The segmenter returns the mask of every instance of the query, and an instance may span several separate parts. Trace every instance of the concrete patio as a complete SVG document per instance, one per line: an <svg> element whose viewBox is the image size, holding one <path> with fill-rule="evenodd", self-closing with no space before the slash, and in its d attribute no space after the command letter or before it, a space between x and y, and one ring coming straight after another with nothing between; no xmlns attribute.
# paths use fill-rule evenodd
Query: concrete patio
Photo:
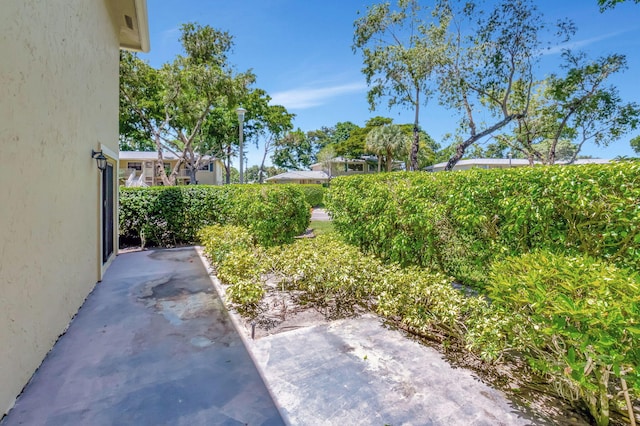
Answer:
<svg viewBox="0 0 640 426"><path fill-rule="evenodd" d="M217 280L211 280L195 247L127 253L119 255L104 278L90 295L65 334L58 341L1 425L267 425L509 425L546 424L543 420L514 407L502 393L482 383L470 371L450 367L438 352L406 338L400 332L384 328L377 317L368 315L358 318L302 326L294 330L250 340L250 333L235 314L228 314L216 292Z"/></svg>
<svg viewBox="0 0 640 426"><path fill-rule="evenodd" d="M272 398L212 286L208 275L194 247L120 254L85 302L65 334L59 339L25 389L13 408L0 424L4 426L27 425L282 425L282 420Z"/></svg>

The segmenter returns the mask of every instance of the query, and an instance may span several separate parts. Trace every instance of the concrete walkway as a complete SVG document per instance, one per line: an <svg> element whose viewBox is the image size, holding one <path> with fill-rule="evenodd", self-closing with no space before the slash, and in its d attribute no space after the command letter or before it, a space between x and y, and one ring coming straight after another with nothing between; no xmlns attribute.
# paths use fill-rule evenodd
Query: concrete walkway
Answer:
<svg viewBox="0 0 640 426"><path fill-rule="evenodd" d="M311 220L314 221L330 221L331 219L325 209L321 208L313 208L312 211L311 216Z"/></svg>
<svg viewBox="0 0 640 426"><path fill-rule="evenodd" d="M123 254L117 257L104 279L89 297L65 335L61 337L1 425L278 425L284 423L294 425L509 425L544 424L512 406L502 393L483 384L468 371L449 366L436 351L406 338L399 332L384 328L377 316L367 315L359 318L313 324L252 341L249 332L235 314L228 316L213 287L220 285L215 278L211 281L195 249L184 248Z"/></svg>
<svg viewBox="0 0 640 426"><path fill-rule="evenodd" d="M535 420L510 404L503 394L479 381L470 371L450 366L437 351L406 338L402 333L383 327L379 318L371 314L359 318L342 320L299 329L262 338L249 344L257 362L288 423L292 425L398 425L485 426L545 424L541 419Z"/></svg>
<svg viewBox="0 0 640 426"><path fill-rule="evenodd" d="M283 422L273 400L214 289L207 273L194 247L168 250L146 251L119 255L109 269L103 280L90 295L65 334L58 341L1 425L251 425L279 425Z"/></svg>

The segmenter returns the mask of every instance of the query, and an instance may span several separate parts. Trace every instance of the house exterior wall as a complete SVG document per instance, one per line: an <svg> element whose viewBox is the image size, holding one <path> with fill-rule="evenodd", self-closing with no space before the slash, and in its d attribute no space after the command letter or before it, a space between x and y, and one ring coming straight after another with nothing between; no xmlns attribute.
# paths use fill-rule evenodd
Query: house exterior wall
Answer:
<svg viewBox="0 0 640 426"><path fill-rule="evenodd" d="M215 160L213 163L213 171L200 171L200 170L196 172L196 179L198 182L198 184L213 185L223 185L223 175L222 171L224 167L220 160Z"/></svg>
<svg viewBox="0 0 640 426"><path fill-rule="evenodd" d="M6 60L0 61L0 157L4 160L0 173L0 417L11 407L16 397L74 315L103 272L100 250L100 173L91 155L91 149L105 149L115 167L118 148L118 73L119 45L118 34L109 10L109 1L66 0L33 2L21 0L3 0L0 16L0 50Z"/></svg>
<svg viewBox="0 0 640 426"><path fill-rule="evenodd" d="M331 163L331 176L333 177L347 175L364 174L377 172L377 164L375 165L359 160L336 160ZM311 171L327 171L323 164L318 163L310 166Z"/></svg>
<svg viewBox="0 0 640 426"><path fill-rule="evenodd" d="M150 186L162 185L162 179L156 175L155 168L156 160L132 158L127 158L127 153L122 151L119 161L119 179L120 185L124 185L133 172L137 180L142 174L144 183ZM220 160L215 159L213 163L213 171L199 170L195 173L198 184L213 185L223 185L222 171L224 167ZM177 184L183 184L188 183L189 175L183 166L177 177ZM165 158L163 162L173 168L178 160ZM132 167L134 165L140 165L140 170Z"/></svg>

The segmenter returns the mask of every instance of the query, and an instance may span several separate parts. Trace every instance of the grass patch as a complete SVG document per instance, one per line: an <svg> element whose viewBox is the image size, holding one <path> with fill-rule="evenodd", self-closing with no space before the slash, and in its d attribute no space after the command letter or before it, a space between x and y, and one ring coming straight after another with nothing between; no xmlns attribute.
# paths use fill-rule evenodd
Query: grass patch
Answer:
<svg viewBox="0 0 640 426"><path fill-rule="evenodd" d="M329 233L334 232L334 227L332 222L330 221L311 221L309 227L309 228L313 229L314 233L316 236Z"/></svg>

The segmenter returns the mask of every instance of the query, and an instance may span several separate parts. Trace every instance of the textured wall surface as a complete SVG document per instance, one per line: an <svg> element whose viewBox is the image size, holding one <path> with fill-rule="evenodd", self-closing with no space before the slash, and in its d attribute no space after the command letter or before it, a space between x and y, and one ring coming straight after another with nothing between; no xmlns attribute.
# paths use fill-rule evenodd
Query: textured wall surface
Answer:
<svg viewBox="0 0 640 426"><path fill-rule="evenodd" d="M0 416L8 409L100 277L99 186L100 173L91 157L91 148L99 149L102 144L117 153L118 127L118 37L105 1L78 0L27 2L20 0L4 0L0 17L0 106L0 215Z"/></svg>

